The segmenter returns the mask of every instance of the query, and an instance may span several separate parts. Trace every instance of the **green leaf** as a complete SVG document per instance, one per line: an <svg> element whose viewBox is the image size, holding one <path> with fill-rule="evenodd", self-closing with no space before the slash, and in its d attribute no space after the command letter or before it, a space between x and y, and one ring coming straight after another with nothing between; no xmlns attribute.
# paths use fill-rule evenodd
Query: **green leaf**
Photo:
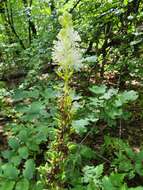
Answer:
<svg viewBox="0 0 143 190"><path fill-rule="evenodd" d="M143 170L142 161L140 162L136 162L135 167L135 169L136 173L137 173L141 176L143 176Z"/></svg>
<svg viewBox="0 0 143 190"><path fill-rule="evenodd" d="M9 160L9 158L10 160L13 155L14 154L12 150L6 150L2 152L2 156L7 159Z"/></svg>
<svg viewBox="0 0 143 190"><path fill-rule="evenodd" d="M124 2L123 2L125 6L128 5L128 0L124 0Z"/></svg>
<svg viewBox="0 0 143 190"><path fill-rule="evenodd" d="M89 147L83 145L81 146L80 147L80 152L81 156L85 159L91 159L95 157L95 152Z"/></svg>
<svg viewBox="0 0 143 190"><path fill-rule="evenodd" d="M104 94L106 92L106 88L108 88L104 85L100 85L102 86L94 86L88 89L95 94Z"/></svg>
<svg viewBox="0 0 143 190"><path fill-rule="evenodd" d="M27 179L29 180L32 179L35 171L35 164L33 159L30 159L26 161L25 164L25 168L23 172L23 176Z"/></svg>
<svg viewBox="0 0 143 190"><path fill-rule="evenodd" d="M119 95L118 97L120 100L121 101L123 102L121 103L126 103L130 101L135 101L138 97L138 93L132 90L130 91L126 91Z"/></svg>
<svg viewBox="0 0 143 190"><path fill-rule="evenodd" d="M104 176L103 181L102 179L104 190L116 190L114 186L112 184L109 178L110 177Z"/></svg>
<svg viewBox="0 0 143 190"><path fill-rule="evenodd" d="M40 150L39 149L39 146L35 143L35 139L33 137L30 142L29 140L26 144L29 150L36 151Z"/></svg>
<svg viewBox="0 0 143 190"><path fill-rule="evenodd" d="M85 166L83 169L84 175L83 180L86 184L87 183L94 180L94 183L98 181L99 183L98 179L102 176L103 170L103 164L101 164L95 167L93 166Z"/></svg>
<svg viewBox="0 0 143 190"><path fill-rule="evenodd" d="M97 60L97 56L89 56L91 57L86 57L83 61L91 62L95 63Z"/></svg>
<svg viewBox="0 0 143 190"><path fill-rule="evenodd" d="M45 106L40 102L39 101L35 101L37 102L33 102L30 106L30 108L28 112L28 113L33 114L37 114L38 113L43 109L44 109Z"/></svg>
<svg viewBox="0 0 143 190"><path fill-rule="evenodd" d="M138 160L142 162L143 158L143 151L140 151L136 156L136 160Z"/></svg>
<svg viewBox="0 0 143 190"><path fill-rule="evenodd" d="M50 99L55 98L55 93L56 95L55 91L50 88L49 88L45 89L45 91L41 94L45 97L43 98Z"/></svg>
<svg viewBox="0 0 143 190"><path fill-rule="evenodd" d="M20 157L16 155L17 156L13 156L10 158L11 164L12 162L14 166L18 166L20 164L21 160L21 158Z"/></svg>
<svg viewBox="0 0 143 190"><path fill-rule="evenodd" d="M27 97L31 98L35 98L35 99L39 97L39 91L37 89L33 89L35 90L32 90L28 92L27 93Z"/></svg>
<svg viewBox="0 0 143 190"><path fill-rule="evenodd" d="M3 186L0 186L0 190L13 190L15 183L15 181L11 181L10 180L6 181L3 181L1 185Z"/></svg>
<svg viewBox="0 0 143 190"><path fill-rule="evenodd" d="M29 153L28 154L28 149L25 145L24 147L20 147L18 150L19 156L24 159L26 159L28 157Z"/></svg>
<svg viewBox="0 0 143 190"><path fill-rule="evenodd" d="M123 184L120 188L120 190L128 190L128 188L126 184Z"/></svg>
<svg viewBox="0 0 143 190"><path fill-rule="evenodd" d="M89 123L88 119L79 119L81 120L77 120L72 122L72 126L75 130L76 133L81 134L85 133L87 130L88 129L84 126L87 126Z"/></svg>
<svg viewBox="0 0 143 190"><path fill-rule="evenodd" d="M19 146L19 142L18 141L15 137L11 137L10 139L9 137L8 143L11 148L16 150Z"/></svg>
<svg viewBox="0 0 143 190"><path fill-rule="evenodd" d="M32 189L35 190L43 190L44 189L44 185L41 181L37 181L36 184L30 184L30 190Z"/></svg>
<svg viewBox="0 0 143 190"><path fill-rule="evenodd" d="M19 172L16 167L15 168L12 164L8 163L3 165L2 164L2 168L1 166L3 173L3 175L7 178L12 179L16 179L18 176Z"/></svg>
<svg viewBox="0 0 143 190"><path fill-rule="evenodd" d="M110 89L105 93L104 94L104 95L99 98L102 99L108 100L112 98L112 97L118 93L118 90L116 89L110 88L112 89Z"/></svg>
<svg viewBox="0 0 143 190"><path fill-rule="evenodd" d="M25 105L19 104L15 106L15 110L18 112L22 113L23 114L27 112L28 112L29 108L27 105Z"/></svg>
<svg viewBox="0 0 143 190"><path fill-rule="evenodd" d="M122 185L125 175L126 174L112 173L111 174L109 177L112 183L115 187L120 187Z"/></svg>
<svg viewBox="0 0 143 190"><path fill-rule="evenodd" d="M20 131L18 135L20 141L26 143L26 142L28 139L28 133L26 129L24 129Z"/></svg>
<svg viewBox="0 0 143 190"><path fill-rule="evenodd" d="M27 98L28 92L20 89L16 90L14 95L13 98L15 101L19 101L24 99Z"/></svg>
<svg viewBox="0 0 143 190"><path fill-rule="evenodd" d="M130 42L130 45L133 46L137 44L142 43L142 39L138 40L137 40Z"/></svg>
<svg viewBox="0 0 143 190"><path fill-rule="evenodd" d="M21 180L17 182L15 190L28 190L29 188L29 181L26 179L21 179Z"/></svg>

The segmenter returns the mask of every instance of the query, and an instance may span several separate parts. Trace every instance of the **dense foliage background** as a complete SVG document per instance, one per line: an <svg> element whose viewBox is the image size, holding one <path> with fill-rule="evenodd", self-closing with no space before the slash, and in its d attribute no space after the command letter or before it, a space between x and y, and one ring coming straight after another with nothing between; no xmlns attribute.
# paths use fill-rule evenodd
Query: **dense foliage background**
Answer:
<svg viewBox="0 0 143 190"><path fill-rule="evenodd" d="M0 190L98 190L139 190L143 189L143 145L142 141L143 135L143 63L143 0L0 0L0 152ZM82 55L82 68L78 69L64 68L54 61L53 52L55 41L59 38L58 34L61 29L70 25L70 16L67 12L71 14L75 31L81 36L81 42L69 41L65 34L61 37L66 45L74 43L78 43L71 48L79 48ZM59 16L64 14L64 21L58 20ZM69 49L65 49L64 57L68 56ZM78 65L75 58L75 67Z"/></svg>

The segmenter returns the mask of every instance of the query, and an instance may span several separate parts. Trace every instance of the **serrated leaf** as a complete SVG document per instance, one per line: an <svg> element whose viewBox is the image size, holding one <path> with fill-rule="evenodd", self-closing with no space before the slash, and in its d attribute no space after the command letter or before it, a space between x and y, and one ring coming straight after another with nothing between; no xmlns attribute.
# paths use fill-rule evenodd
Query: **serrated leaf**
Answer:
<svg viewBox="0 0 143 190"><path fill-rule="evenodd" d="M14 166L18 166L20 164L21 160L22 159L18 156L13 156L12 158L11 156L10 162L11 160L11 164L12 162Z"/></svg>
<svg viewBox="0 0 143 190"><path fill-rule="evenodd" d="M99 179L102 175L103 171L103 164L101 164L95 167L93 166L85 166L83 170L84 174L83 181L86 183L93 181L94 181L95 184L98 183Z"/></svg>
<svg viewBox="0 0 143 190"><path fill-rule="evenodd" d="M28 190L29 188L29 181L27 179L23 179L17 182L15 190Z"/></svg>
<svg viewBox="0 0 143 190"><path fill-rule="evenodd" d="M55 91L50 88L47 89L41 94L45 97L43 98L50 99L55 97Z"/></svg>
<svg viewBox="0 0 143 190"><path fill-rule="evenodd" d="M44 105L40 102L36 101L37 102L33 102L30 106L30 110L29 108L28 113L32 114L36 114L39 113L43 108L44 110Z"/></svg>
<svg viewBox="0 0 143 190"><path fill-rule="evenodd" d="M106 88L108 88L104 85L100 85L102 86L93 86L90 88L89 89L90 91L96 94L104 94L106 92Z"/></svg>
<svg viewBox="0 0 143 190"><path fill-rule="evenodd" d="M22 142L26 143L26 142L28 138L28 133L26 129L24 129L20 131L18 135L19 140Z"/></svg>
<svg viewBox="0 0 143 190"><path fill-rule="evenodd" d="M125 175L126 174L112 173L111 174L109 177L112 183L115 187L120 187L122 185Z"/></svg>
<svg viewBox="0 0 143 190"><path fill-rule="evenodd" d="M108 100L119 92L118 91L117 89L110 88L112 89L110 89L105 93L104 94L104 95L99 98L102 99Z"/></svg>
<svg viewBox="0 0 143 190"><path fill-rule="evenodd" d="M25 145L24 147L20 147L18 150L19 156L24 159L26 159L28 157L29 153L28 154L28 149Z"/></svg>
<svg viewBox="0 0 143 190"><path fill-rule="evenodd" d="M91 57L87 57L82 61L85 61L95 63L97 60L97 56L89 56Z"/></svg>
<svg viewBox="0 0 143 190"><path fill-rule="evenodd" d="M7 159L10 159L13 155L13 151L9 150L6 150L2 152L3 157Z"/></svg>
<svg viewBox="0 0 143 190"><path fill-rule="evenodd" d="M33 178L35 170L35 164L33 159L30 159L25 162L25 167L24 165L25 168L23 172L23 176L27 179L29 180Z"/></svg>
<svg viewBox="0 0 143 190"><path fill-rule="evenodd" d="M73 121L72 124L73 129L74 128L76 133L81 134L86 132L87 130L88 129L84 126L87 126L89 123L90 122L86 119L81 119L79 120Z"/></svg>
<svg viewBox="0 0 143 190"><path fill-rule="evenodd" d="M19 142L18 141L15 137L11 137L10 139L9 137L8 143L11 148L16 150L19 146Z"/></svg>
<svg viewBox="0 0 143 190"><path fill-rule="evenodd" d="M31 189L38 190L43 190L44 188L44 186L42 182L41 181L37 181L37 183L35 184L30 184ZM33 187L34 185L34 189Z"/></svg>
<svg viewBox="0 0 143 190"><path fill-rule="evenodd" d="M118 97L120 100L121 101L123 102L121 103L126 103L130 101L135 101L138 97L138 93L132 90L130 91L126 91L119 95Z"/></svg>
<svg viewBox="0 0 143 190"><path fill-rule="evenodd" d="M7 178L12 179L16 179L18 176L19 172L16 167L15 167L11 164L7 163L7 164L2 165L2 168L1 166L3 173L3 175Z"/></svg>
<svg viewBox="0 0 143 190"><path fill-rule="evenodd" d="M110 189L114 190L115 190L115 189L112 184L109 178L110 177L104 176L103 181L102 179L104 190L112 190Z"/></svg>
<svg viewBox="0 0 143 190"><path fill-rule="evenodd" d="M80 155L85 159L89 159L94 158L95 155L94 151L90 148L86 146L81 146L80 150L81 148L80 152Z"/></svg>
<svg viewBox="0 0 143 190"><path fill-rule="evenodd" d="M14 95L13 98L15 101L19 101L25 99L27 97L28 93L29 92L19 89L17 90L16 90Z"/></svg>
<svg viewBox="0 0 143 190"><path fill-rule="evenodd" d="M27 93L27 97L32 98L38 98L39 96L39 91L37 89L33 89L35 90L32 90Z"/></svg>
<svg viewBox="0 0 143 190"><path fill-rule="evenodd" d="M0 190L13 190L15 183L15 181L3 181L0 187Z"/></svg>

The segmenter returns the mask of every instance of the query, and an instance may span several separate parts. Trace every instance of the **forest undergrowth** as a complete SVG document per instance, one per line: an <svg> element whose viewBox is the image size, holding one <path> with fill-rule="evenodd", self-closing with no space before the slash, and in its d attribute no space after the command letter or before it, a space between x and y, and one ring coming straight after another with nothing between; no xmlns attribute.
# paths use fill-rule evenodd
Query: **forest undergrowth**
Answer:
<svg viewBox="0 0 143 190"><path fill-rule="evenodd" d="M0 121L0 190L129 190L143 190L143 91L142 40L143 34L142 30L143 6L141 1L128 0L96 1L87 0L79 1L57 1L51 0L39 2L38 0L25 0L17 3L12 0L0 1Z"/></svg>

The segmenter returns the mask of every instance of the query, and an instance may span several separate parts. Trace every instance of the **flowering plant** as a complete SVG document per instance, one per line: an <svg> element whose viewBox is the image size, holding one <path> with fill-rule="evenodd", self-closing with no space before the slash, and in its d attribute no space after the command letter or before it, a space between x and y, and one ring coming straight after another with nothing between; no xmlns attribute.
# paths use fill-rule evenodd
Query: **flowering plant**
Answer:
<svg viewBox="0 0 143 190"><path fill-rule="evenodd" d="M82 57L80 49L79 51L79 46L78 42L82 41L81 40L79 35L77 31L74 31L73 25L72 22L72 16L68 13L66 12L64 15L59 17L59 22L62 26L63 27L59 33L57 37L59 39L56 41L54 41L54 45L53 52L52 54L54 63L58 64L60 66L59 69L61 71L64 73L70 72L68 71L79 70L82 66Z"/></svg>

